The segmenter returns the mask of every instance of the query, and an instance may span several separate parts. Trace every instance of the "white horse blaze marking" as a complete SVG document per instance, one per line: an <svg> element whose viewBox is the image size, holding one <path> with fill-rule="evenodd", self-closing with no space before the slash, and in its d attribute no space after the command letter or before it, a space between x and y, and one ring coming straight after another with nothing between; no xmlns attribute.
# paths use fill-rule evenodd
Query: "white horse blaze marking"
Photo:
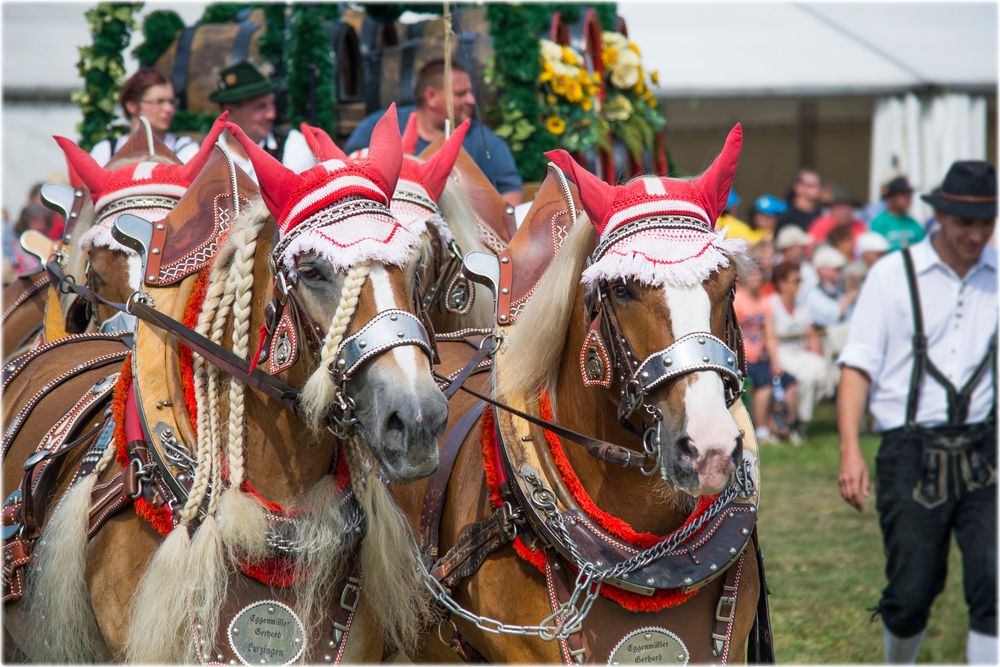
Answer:
<svg viewBox="0 0 1000 667"><path fill-rule="evenodd" d="M687 434L700 459L708 450L717 449L727 456L731 455L735 447L738 430L734 421L725 404L723 383L720 376L714 371L702 371L693 373L695 380L686 388L684 402L687 421ZM701 284L690 287L664 286L666 304L669 310L672 326L672 333L675 339L692 332L710 332L711 303L706 291Z"/></svg>
<svg viewBox="0 0 1000 667"><path fill-rule="evenodd" d="M400 305L396 303L389 277L384 266L376 264L370 270L369 277L374 291L376 310L380 312L394 308L399 309ZM410 386L415 388L417 378L419 374L418 355L417 349L411 345L394 347L391 351L393 357L403 374L410 381Z"/></svg>

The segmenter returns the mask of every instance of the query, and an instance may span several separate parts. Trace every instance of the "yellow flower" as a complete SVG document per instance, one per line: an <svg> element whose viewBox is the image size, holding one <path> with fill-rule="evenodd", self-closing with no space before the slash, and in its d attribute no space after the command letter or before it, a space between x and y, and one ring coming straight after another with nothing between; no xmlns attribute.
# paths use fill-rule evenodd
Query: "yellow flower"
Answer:
<svg viewBox="0 0 1000 667"><path fill-rule="evenodd" d="M545 95L546 103L550 105L554 105L558 99L554 96L556 95L549 94Z"/></svg>
<svg viewBox="0 0 1000 667"><path fill-rule="evenodd" d="M597 71L596 70L593 74L593 79L595 84L600 84L602 77L601 72Z"/></svg>
<svg viewBox="0 0 1000 667"><path fill-rule="evenodd" d="M576 64L578 60L578 56L571 48L567 46L563 46L561 54L562 58L562 62L569 64Z"/></svg>
<svg viewBox="0 0 1000 667"><path fill-rule="evenodd" d="M545 122L546 128L551 134L560 135L565 131L566 125L565 121L555 116L549 116Z"/></svg>
<svg viewBox="0 0 1000 667"><path fill-rule="evenodd" d="M584 99L582 103L582 107L584 111L590 111L593 107L592 99L589 96Z"/></svg>
<svg viewBox="0 0 1000 667"><path fill-rule="evenodd" d="M651 80L654 85L659 85L659 74L658 70L653 70L650 76Z"/></svg>
<svg viewBox="0 0 1000 667"><path fill-rule="evenodd" d="M639 48L634 42L630 42L628 46L628 48L632 51L637 55L641 55L640 49Z"/></svg>
<svg viewBox="0 0 1000 667"><path fill-rule="evenodd" d="M605 67L608 67L614 65L618 58L618 50L614 47L607 47L602 52L602 60Z"/></svg>

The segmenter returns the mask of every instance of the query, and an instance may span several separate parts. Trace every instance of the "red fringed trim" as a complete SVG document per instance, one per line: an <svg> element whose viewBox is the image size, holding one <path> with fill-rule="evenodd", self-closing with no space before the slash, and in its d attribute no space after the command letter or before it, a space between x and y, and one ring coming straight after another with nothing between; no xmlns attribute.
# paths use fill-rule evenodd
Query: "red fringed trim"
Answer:
<svg viewBox="0 0 1000 667"><path fill-rule="evenodd" d="M115 426L113 434L113 443L117 451L116 460L120 465L124 466L128 464L128 459L126 449L125 424L125 408L128 395L128 391L132 381L131 352L126 356L121 369L121 373L112 394L111 406L111 413L115 421Z"/></svg>
<svg viewBox="0 0 1000 667"><path fill-rule="evenodd" d="M131 352L125 359L119 379L114 390L111 405L112 415L115 420L115 427L113 437L114 446L117 450L116 459L123 469L128 465L128 457L126 449L126 409L129 391L132 385ZM173 528L172 516L166 506L157 508L141 497L134 501L135 510L137 515L148 522L159 534L166 536Z"/></svg>
<svg viewBox="0 0 1000 667"><path fill-rule="evenodd" d="M543 429L544 435L552 453L553 459L567 487L582 510L602 528L615 537L631 545L642 548L649 548L663 540L666 536L659 536L649 532L638 532L627 522L606 512L597 506L584 487L568 459L558 437L550 431ZM695 510L685 522L685 526L696 518L718 497L717 496L701 497ZM546 392L540 396L539 404L542 419L551 422L553 418L550 400Z"/></svg>
<svg viewBox="0 0 1000 667"><path fill-rule="evenodd" d="M240 568L244 574L257 580L266 585L285 588L292 585L295 581L294 572L294 566L281 556L257 563L245 565L241 563Z"/></svg>
<svg viewBox="0 0 1000 667"><path fill-rule="evenodd" d="M615 602L629 611L655 612L682 604L690 599L699 592L700 588L685 593L678 589L659 589L651 597L634 593L605 584L601 587L600 594L604 597ZM482 418L481 439L485 474L492 504L496 507L502 505L498 485L499 476L494 463L497 445L495 435L493 410L485 410ZM515 538L513 546L518 556L544 573L546 557L542 551L529 549L519 538ZM695 519L713 503L714 497L702 497L690 517L685 521L685 525ZM547 396L542 396L542 417L551 420L551 409ZM591 518L598 521L584 506L580 498L576 498L578 503ZM569 471L578 486L580 481L569 466ZM590 504L599 512L603 512L585 495ZM619 521L631 530L627 523L607 514L612 519ZM559 468L565 482L569 482L563 469ZM560 445L559 452L565 458ZM546 440L551 435L546 431ZM655 537L654 544L661 539Z"/></svg>
<svg viewBox="0 0 1000 667"><path fill-rule="evenodd" d="M194 389L193 372L193 354L189 347L179 342L178 345L181 383L185 404L191 419L193 429L197 434L197 403ZM182 322L188 329L194 329L197 324L207 291L210 274L210 268L205 268L200 274L186 306Z"/></svg>

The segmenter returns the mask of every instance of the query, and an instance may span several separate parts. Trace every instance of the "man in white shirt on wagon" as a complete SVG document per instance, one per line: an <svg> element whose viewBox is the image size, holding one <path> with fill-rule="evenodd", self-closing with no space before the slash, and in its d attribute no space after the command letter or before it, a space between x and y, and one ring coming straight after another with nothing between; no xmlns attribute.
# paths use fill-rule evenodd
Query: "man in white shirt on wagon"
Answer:
<svg viewBox="0 0 1000 667"><path fill-rule="evenodd" d="M952 531L962 555L964 593L969 609L968 661L972 664L997 664L996 344L998 314L996 249L988 244L995 229L997 210L996 174L992 165L983 161L959 161L952 165L941 187L922 198L934 207L937 224L932 235L910 248L887 256L873 265L858 297L846 345L839 359L841 369L838 414L841 441L840 492L844 500L861 512L870 487L868 470L861 453L858 434L867 403L882 440L876 461L877 507L884 542L888 583L876 608L882 619L886 663L915 663L933 600L943 590Z"/></svg>

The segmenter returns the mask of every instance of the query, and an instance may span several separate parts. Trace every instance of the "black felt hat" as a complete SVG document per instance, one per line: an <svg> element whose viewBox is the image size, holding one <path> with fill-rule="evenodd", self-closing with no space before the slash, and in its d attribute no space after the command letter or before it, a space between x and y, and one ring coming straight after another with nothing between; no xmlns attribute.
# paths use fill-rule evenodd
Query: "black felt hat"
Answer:
<svg viewBox="0 0 1000 667"><path fill-rule="evenodd" d="M209 100L219 104L237 102L262 96L274 92L276 85L268 79L249 61L243 61L222 69L219 73L218 89L209 95Z"/></svg>
<svg viewBox="0 0 1000 667"><path fill-rule="evenodd" d="M997 215L997 189L996 170L988 161L957 161L951 165L941 186L929 194L921 196L923 200L939 211L965 219L994 219Z"/></svg>

